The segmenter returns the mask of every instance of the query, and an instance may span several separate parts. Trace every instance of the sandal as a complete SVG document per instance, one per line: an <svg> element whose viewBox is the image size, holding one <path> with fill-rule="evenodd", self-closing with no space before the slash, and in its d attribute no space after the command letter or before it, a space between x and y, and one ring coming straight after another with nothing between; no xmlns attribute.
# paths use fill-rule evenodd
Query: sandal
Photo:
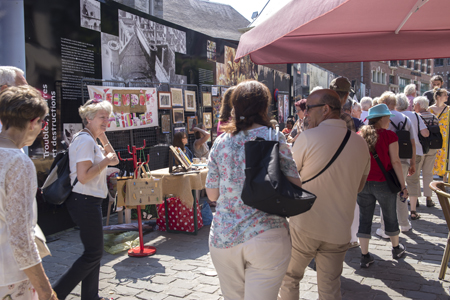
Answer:
<svg viewBox="0 0 450 300"><path fill-rule="evenodd" d="M434 201L430 200L432 199L427 199L426 202L426 206L429 207L434 207L435 205Z"/></svg>
<svg viewBox="0 0 450 300"><path fill-rule="evenodd" d="M411 220L416 220L420 219L421 216L415 211L412 211L410 212Z"/></svg>

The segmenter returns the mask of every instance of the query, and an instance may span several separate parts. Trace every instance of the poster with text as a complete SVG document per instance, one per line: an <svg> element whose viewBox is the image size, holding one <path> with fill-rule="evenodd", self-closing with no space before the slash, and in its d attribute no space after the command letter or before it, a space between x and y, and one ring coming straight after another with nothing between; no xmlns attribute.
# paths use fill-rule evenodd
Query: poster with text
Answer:
<svg viewBox="0 0 450 300"><path fill-rule="evenodd" d="M141 128L158 126L158 115L157 92L156 88L140 87L125 88L125 87L91 86L88 86L88 89L90 98L101 99L110 102L113 107L113 114L108 124L107 131L128 130Z"/></svg>

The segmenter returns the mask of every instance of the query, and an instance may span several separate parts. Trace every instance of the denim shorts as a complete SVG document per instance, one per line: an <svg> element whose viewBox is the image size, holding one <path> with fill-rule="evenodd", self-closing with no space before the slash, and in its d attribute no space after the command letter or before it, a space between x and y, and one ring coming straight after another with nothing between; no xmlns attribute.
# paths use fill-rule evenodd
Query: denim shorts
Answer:
<svg viewBox="0 0 450 300"><path fill-rule="evenodd" d="M385 225L385 234L389 236L395 236L400 234L396 208L396 200L397 194L391 192L386 181L382 182L372 181L367 181L362 191L357 195L357 200L360 210L360 221L357 236L363 238L371 238L371 230L376 201L378 201L382 211Z"/></svg>

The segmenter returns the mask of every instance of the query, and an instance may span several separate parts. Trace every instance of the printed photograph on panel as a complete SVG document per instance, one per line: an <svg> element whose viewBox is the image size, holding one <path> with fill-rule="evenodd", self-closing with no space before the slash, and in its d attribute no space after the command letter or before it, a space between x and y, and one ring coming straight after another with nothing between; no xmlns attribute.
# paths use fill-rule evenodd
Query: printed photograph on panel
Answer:
<svg viewBox="0 0 450 300"><path fill-rule="evenodd" d="M80 0L80 13L81 27L90 29L101 32L101 17L100 2L93 0Z"/></svg>
<svg viewBox="0 0 450 300"><path fill-rule="evenodd" d="M183 107L183 96L182 89L172 88L171 87L172 99L172 106L175 107Z"/></svg>
<svg viewBox="0 0 450 300"><path fill-rule="evenodd" d="M130 81L138 81L167 82L181 84L185 84L188 77L175 74L175 52L186 54L186 33L182 31L166 26L122 10L118 10L119 28L119 36L114 38L109 36L102 37L102 61L103 79Z"/></svg>
<svg viewBox="0 0 450 300"><path fill-rule="evenodd" d="M82 130L84 128L83 127L82 123L66 123L64 124L63 125L63 139L66 143L66 145L70 145L71 142L73 138L74 134Z"/></svg>

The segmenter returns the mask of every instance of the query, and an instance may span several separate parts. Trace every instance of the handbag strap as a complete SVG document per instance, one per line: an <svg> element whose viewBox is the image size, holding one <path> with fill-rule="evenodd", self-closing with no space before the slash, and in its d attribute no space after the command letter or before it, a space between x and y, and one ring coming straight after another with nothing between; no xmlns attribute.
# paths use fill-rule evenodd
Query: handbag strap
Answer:
<svg viewBox="0 0 450 300"><path fill-rule="evenodd" d="M416 117L417 121L418 133L418 135L421 135L420 131L419 122L419 118L417 114L418 113L414 113Z"/></svg>
<svg viewBox="0 0 450 300"><path fill-rule="evenodd" d="M347 129L347 132L341 144L332 158L329 162L318 174L311 178L307 180L302 182L302 184L304 184L316 178L328 169L337 158L340 154L344 148L348 141L350 137L351 133L351 131Z"/></svg>
<svg viewBox="0 0 450 300"><path fill-rule="evenodd" d="M387 172L382 163L375 149L372 154L378 165L384 175L386 179L386 181L388 177Z"/></svg>
<svg viewBox="0 0 450 300"><path fill-rule="evenodd" d="M447 105L441 112L438 117L439 120L442 114L443 114L447 107Z"/></svg>

